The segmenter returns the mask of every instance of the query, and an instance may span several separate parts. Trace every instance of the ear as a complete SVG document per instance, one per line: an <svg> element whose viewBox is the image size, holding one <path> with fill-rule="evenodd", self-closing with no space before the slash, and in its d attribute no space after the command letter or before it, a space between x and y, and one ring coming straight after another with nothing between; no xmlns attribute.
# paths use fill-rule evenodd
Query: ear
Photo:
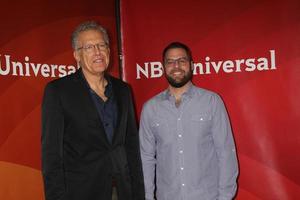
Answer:
<svg viewBox="0 0 300 200"><path fill-rule="evenodd" d="M74 52L73 50L73 56L77 62L78 64L80 60L80 57L79 52L75 50Z"/></svg>
<svg viewBox="0 0 300 200"><path fill-rule="evenodd" d="M106 67L108 67L111 60L111 56L112 56L110 53L110 49L109 46L107 50L108 54L108 66Z"/></svg>
<svg viewBox="0 0 300 200"><path fill-rule="evenodd" d="M191 68L192 73L194 70L194 62L192 61L190 62Z"/></svg>
<svg viewBox="0 0 300 200"><path fill-rule="evenodd" d="M162 70L164 74L165 72L165 67L163 63L162 65Z"/></svg>

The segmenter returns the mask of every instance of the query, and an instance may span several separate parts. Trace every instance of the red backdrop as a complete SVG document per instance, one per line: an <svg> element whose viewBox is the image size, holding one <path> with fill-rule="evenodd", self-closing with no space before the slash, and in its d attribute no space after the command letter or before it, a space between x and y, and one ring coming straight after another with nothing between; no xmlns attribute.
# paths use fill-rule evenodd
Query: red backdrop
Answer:
<svg viewBox="0 0 300 200"><path fill-rule="evenodd" d="M167 85L161 73L161 53L164 47L172 41L182 41L191 47L197 69L194 76L194 83L198 86L212 90L220 94L225 101L231 120L236 143L240 167L239 186L237 200L255 199L285 200L300 199L300 130L300 92L299 88L300 82L300 2L295 0L277 1L258 0L210 1L177 0L163 1L154 0L150 1L127 0L121 2L121 20L124 61L124 78L132 85L137 105L137 113L139 114L143 103L155 94L164 89Z"/></svg>
<svg viewBox="0 0 300 200"><path fill-rule="evenodd" d="M300 4L299 0L273 1L262 0L224 1L184 1L172 0L161 1L155 0L149 1L127 0L121 2L123 65L123 78L131 84L134 91L138 115L142 105L146 100L165 88L167 84L161 74L161 51L170 41L181 41L189 45L193 51L196 68L194 79L196 85L218 92L224 99L230 116L237 146L240 168L238 200L275 199L285 200L300 199L300 133L300 91L298 87L300 80ZM0 128L0 200L39 200L44 198L40 170L40 106L44 85L51 80L72 71L75 65L70 44L70 35L75 26L85 19L96 19L109 29L112 41L113 62L112 73L118 77L118 71L114 0L102 1L42 2L31 0L22 2L2 2L0 16Z"/></svg>
<svg viewBox="0 0 300 200"><path fill-rule="evenodd" d="M98 1L94 0L86 1L43 1L27 0L16 3L12 2L1 2L0 22L1 26L0 33L0 121L0 200L39 200L43 199L43 188L40 170L40 108L43 89L46 83L51 80L72 71L75 65L70 40L71 33L77 25L83 21L92 19L100 22L109 29L112 41L113 63L112 73L118 77L117 45L117 41L115 13L115 4L113 0L107 1Z"/></svg>

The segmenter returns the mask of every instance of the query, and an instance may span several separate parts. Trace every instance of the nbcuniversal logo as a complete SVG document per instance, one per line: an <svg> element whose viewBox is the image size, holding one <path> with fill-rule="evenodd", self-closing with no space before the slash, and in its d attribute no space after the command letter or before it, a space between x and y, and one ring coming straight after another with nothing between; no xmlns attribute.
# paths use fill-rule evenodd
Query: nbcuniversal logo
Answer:
<svg viewBox="0 0 300 200"><path fill-rule="evenodd" d="M231 60L217 61L211 61L210 57L206 56L204 63L199 62L193 63L194 67L193 74L196 75L202 75L215 73L217 74L221 72L228 73L249 72L260 71L275 70L277 69L276 65L275 50L269 50L269 54L267 57L251 58ZM144 65L136 64L136 79L141 79L158 78L163 75L163 66L161 62L155 61L157 62L145 62Z"/></svg>

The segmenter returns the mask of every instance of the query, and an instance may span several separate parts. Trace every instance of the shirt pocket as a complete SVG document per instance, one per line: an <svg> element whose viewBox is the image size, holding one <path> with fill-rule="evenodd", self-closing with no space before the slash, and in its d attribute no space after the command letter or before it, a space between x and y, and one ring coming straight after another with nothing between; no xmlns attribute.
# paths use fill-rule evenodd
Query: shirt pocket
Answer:
<svg viewBox="0 0 300 200"><path fill-rule="evenodd" d="M153 132L157 142L159 143L157 144L166 144L172 141L172 136L169 131L169 127L168 124L164 118L156 118L152 121L151 126L152 132Z"/></svg>
<svg viewBox="0 0 300 200"><path fill-rule="evenodd" d="M211 115L207 114L194 114L196 115L192 115L191 120L197 122L207 122L211 121L212 118Z"/></svg>
<svg viewBox="0 0 300 200"><path fill-rule="evenodd" d="M191 116L191 125L192 131L196 137L205 137L210 135L210 132L212 124L212 116L209 114L195 114Z"/></svg>

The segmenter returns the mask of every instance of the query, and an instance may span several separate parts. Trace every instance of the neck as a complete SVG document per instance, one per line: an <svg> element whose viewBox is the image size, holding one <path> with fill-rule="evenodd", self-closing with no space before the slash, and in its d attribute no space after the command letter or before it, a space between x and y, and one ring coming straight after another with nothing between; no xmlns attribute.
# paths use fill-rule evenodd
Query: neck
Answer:
<svg viewBox="0 0 300 200"><path fill-rule="evenodd" d="M87 72L84 70L82 70L83 73L89 85L93 90L97 90L100 89L100 90L104 89L107 84L107 82L104 76L104 73L94 74L90 74L92 73Z"/></svg>
<svg viewBox="0 0 300 200"><path fill-rule="evenodd" d="M179 88L173 87L170 85L169 86L169 90L172 95L174 95L174 96L176 100L180 100L183 93L187 91L189 88L191 84L190 80L188 83L187 83L183 86Z"/></svg>

